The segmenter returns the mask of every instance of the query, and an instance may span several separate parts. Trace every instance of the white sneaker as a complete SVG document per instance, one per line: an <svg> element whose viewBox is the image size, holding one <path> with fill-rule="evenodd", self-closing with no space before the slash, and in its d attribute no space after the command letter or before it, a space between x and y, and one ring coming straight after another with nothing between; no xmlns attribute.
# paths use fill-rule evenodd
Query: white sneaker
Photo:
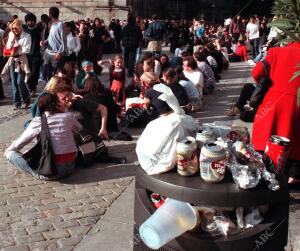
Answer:
<svg viewBox="0 0 300 251"><path fill-rule="evenodd" d="M256 64L253 60L249 60L247 61L248 65L253 66L257 65Z"/></svg>

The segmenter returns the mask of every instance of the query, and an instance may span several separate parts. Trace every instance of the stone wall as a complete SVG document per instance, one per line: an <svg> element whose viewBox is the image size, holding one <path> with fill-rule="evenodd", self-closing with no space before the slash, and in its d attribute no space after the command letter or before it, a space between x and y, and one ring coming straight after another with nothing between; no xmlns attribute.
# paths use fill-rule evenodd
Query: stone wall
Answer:
<svg viewBox="0 0 300 251"><path fill-rule="evenodd" d="M106 24L111 18L118 18L122 20L126 18L128 11L126 5L126 0L59 0L0 0L0 20L7 21L11 19L12 15L17 14L23 21L25 15L30 12L34 13L37 17L39 21L40 15L44 13L48 14L49 7L54 6L58 7L60 10L60 19L66 21L99 17L105 20Z"/></svg>

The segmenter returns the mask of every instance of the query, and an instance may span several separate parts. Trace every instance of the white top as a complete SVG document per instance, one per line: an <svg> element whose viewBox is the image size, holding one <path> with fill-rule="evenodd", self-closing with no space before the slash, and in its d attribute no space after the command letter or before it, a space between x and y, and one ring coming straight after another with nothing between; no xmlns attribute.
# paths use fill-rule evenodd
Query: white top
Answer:
<svg viewBox="0 0 300 251"><path fill-rule="evenodd" d="M161 65L159 61L157 60L155 60L155 62L154 73L158 76L160 76L161 72Z"/></svg>
<svg viewBox="0 0 300 251"><path fill-rule="evenodd" d="M232 21L232 19L231 18L227 18L226 20L225 18L224 25L226 26L230 25Z"/></svg>
<svg viewBox="0 0 300 251"><path fill-rule="evenodd" d="M189 98L189 99L200 98L200 95L195 85L189 80L181 80L180 79L179 84L184 87L186 91Z"/></svg>
<svg viewBox="0 0 300 251"><path fill-rule="evenodd" d="M75 52L76 56L77 56L81 48L81 45L79 37L77 36L74 37L71 32L67 35L67 39L68 55L69 55L73 52Z"/></svg>
<svg viewBox="0 0 300 251"><path fill-rule="evenodd" d="M50 136L52 148L54 154L64 154L68 153L77 152L77 148L73 136L73 132L79 132L82 128L81 124L77 121L73 113L69 112L63 113L58 113L51 115L48 113L46 113L47 120ZM31 122L22 135L9 146L7 150L11 150L20 151L23 147L31 142L35 138L40 134L41 130L41 117L34 117Z"/></svg>
<svg viewBox="0 0 300 251"><path fill-rule="evenodd" d="M182 53L187 51L188 50L184 47L185 48L176 48L175 53L175 55L173 56L178 57L182 57Z"/></svg>
<svg viewBox="0 0 300 251"><path fill-rule="evenodd" d="M200 96L201 97L202 97L204 84L204 80L203 73L198 70L196 70L192 72L183 71L184 74L187 79L188 79L195 85L199 92Z"/></svg>
<svg viewBox="0 0 300 251"><path fill-rule="evenodd" d="M248 38L250 39L254 39L259 38L259 28L258 24L255 23L255 24L249 22L246 27L246 31L248 34Z"/></svg>
<svg viewBox="0 0 300 251"><path fill-rule="evenodd" d="M212 66L213 68L217 68L218 67L217 62L214 57L213 58L210 54L208 57L207 55L207 60L211 67Z"/></svg>
<svg viewBox="0 0 300 251"><path fill-rule="evenodd" d="M7 49L11 49L14 47L18 47L18 54L20 55L29 53L31 48L31 43L32 43L30 34L27 33L23 31L22 32L15 40L15 36L13 32L9 32L8 39L6 46Z"/></svg>

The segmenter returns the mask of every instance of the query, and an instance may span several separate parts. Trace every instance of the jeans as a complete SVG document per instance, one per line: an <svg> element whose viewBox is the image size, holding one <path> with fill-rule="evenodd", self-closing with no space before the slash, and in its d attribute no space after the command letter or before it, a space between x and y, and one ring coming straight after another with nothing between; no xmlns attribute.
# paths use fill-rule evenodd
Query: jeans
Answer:
<svg viewBox="0 0 300 251"><path fill-rule="evenodd" d="M136 48L130 47L125 47L124 50L124 57L125 67L127 67L128 71L128 75L131 76L133 75L134 69L135 60L136 54Z"/></svg>
<svg viewBox="0 0 300 251"><path fill-rule="evenodd" d="M140 47L138 47L136 53L135 64L139 64L140 62L141 57L142 53L142 48Z"/></svg>
<svg viewBox="0 0 300 251"><path fill-rule="evenodd" d="M259 53L259 45L260 39L258 38L254 38L256 39L251 39L249 40L250 42L251 54L252 52L253 60Z"/></svg>
<svg viewBox="0 0 300 251"><path fill-rule="evenodd" d="M65 177L71 174L73 171L75 167L75 161L68 162L63 164L57 163L55 165L58 173L55 176L47 177L37 174L37 172L30 167L27 162L24 158L22 154L22 153L12 150L7 152L7 159L9 160L11 164L23 170L34 177L38 178L42 180L57 180Z"/></svg>
<svg viewBox="0 0 300 251"><path fill-rule="evenodd" d="M48 81L54 74L57 70L58 68L62 68L64 64L64 57L62 57L60 61L55 60L55 55L50 54L46 51L45 50L43 57L43 62L44 60L43 67L43 74L44 78Z"/></svg>
<svg viewBox="0 0 300 251"><path fill-rule="evenodd" d="M5 97L2 84L3 84L2 81L1 77L0 79L0 99L3 99ZM0 72L2 72L4 65L4 60L3 56L0 56Z"/></svg>
<svg viewBox="0 0 300 251"><path fill-rule="evenodd" d="M15 71L15 63L16 62L12 61L10 67L10 74L12 86L13 98L16 107L21 107L21 99L20 94L21 94L23 101L26 104L30 102L30 97L29 92L26 85L24 81L25 77L25 72L23 71L21 71L17 73Z"/></svg>

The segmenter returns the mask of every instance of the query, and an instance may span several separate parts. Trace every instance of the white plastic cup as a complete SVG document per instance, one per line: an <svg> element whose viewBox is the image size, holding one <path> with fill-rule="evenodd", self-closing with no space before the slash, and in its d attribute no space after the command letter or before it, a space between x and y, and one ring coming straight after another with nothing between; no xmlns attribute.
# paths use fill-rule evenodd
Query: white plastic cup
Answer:
<svg viewBox="0 0 300 251"><path fill-rule="evenodd" d="M192 229L196 227L199 223L199 215L197 211L188 203L175 200L168 198L165 202L160 208L156 210L154 214L150 217L140 226L139 231L140 236L143 241L149 248L154 249L158 249L160 248L170 241L181 235L187 231Z"/></svg>

